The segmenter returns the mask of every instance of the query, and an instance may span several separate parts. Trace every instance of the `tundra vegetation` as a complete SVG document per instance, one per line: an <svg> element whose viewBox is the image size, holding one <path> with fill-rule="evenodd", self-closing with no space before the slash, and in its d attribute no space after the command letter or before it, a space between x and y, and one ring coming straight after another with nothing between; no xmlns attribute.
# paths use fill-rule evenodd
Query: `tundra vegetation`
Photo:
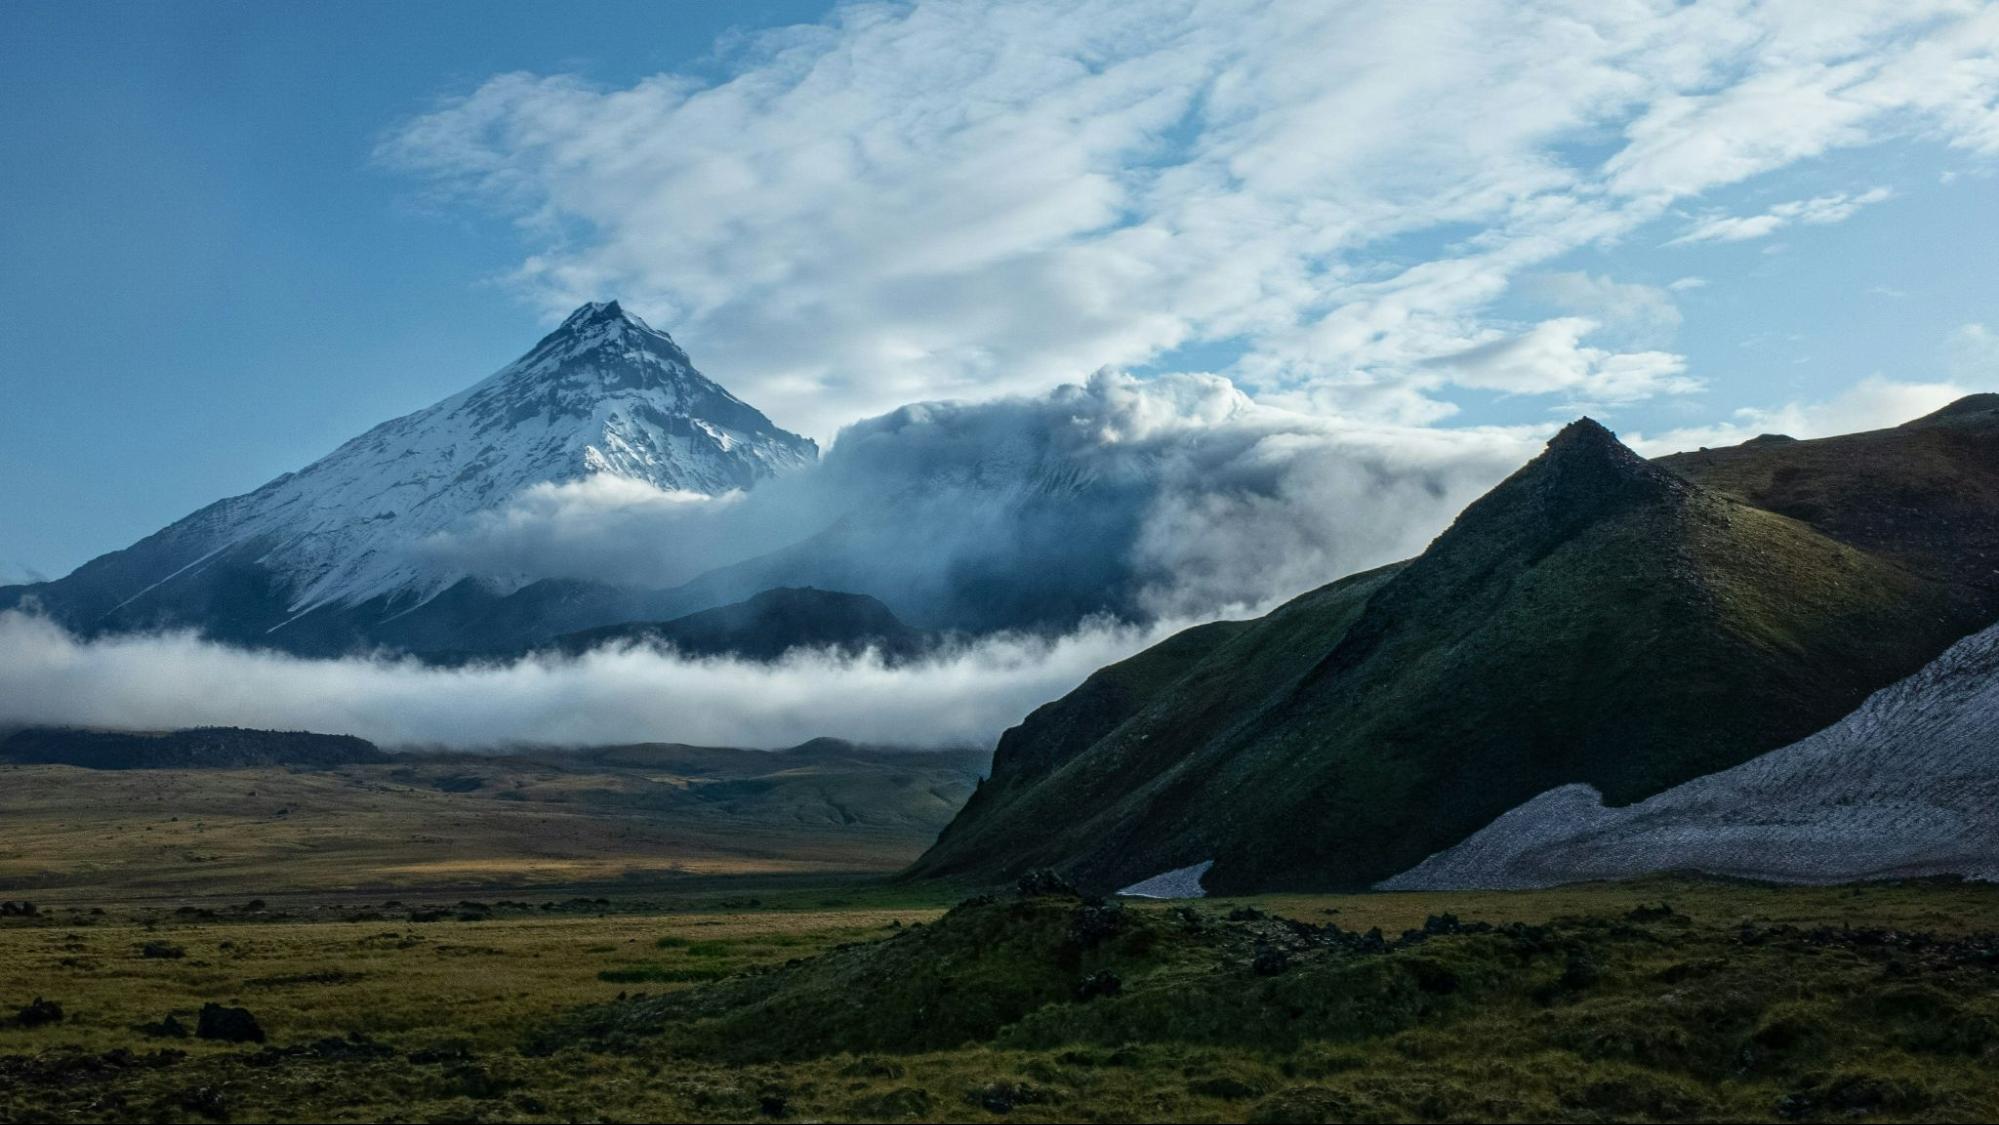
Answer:
<svg viewBox="0 0 1999 1125"><path fill-rule="evenodd" d="M1812 888L1673 879L1519 892L1259 896L1178 903L1085 899L1051 876L983 895L828 876L685 877L644 888L466 898L421 892L368 902L317 895L195 903L47 901L0 913L0 1120L1187 1120L1989 1120L1999 1113L1999 887L1941 881Z"/></svg>

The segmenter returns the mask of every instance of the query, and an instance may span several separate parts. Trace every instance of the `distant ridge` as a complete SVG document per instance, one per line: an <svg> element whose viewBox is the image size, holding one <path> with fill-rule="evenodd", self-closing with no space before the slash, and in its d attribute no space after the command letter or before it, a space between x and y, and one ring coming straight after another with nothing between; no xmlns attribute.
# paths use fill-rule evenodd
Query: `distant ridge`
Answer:
<svg viewBox="0 0 1999 1125"><path fill-rule="evenodd" d="M194 728L160 732L132 732L42 727L23 729L0 741L0 761L16 765L51 764L102 770L157 769L236 769L270 767L322 768L387 761L391 757L371 743L354 736L217 727Z"/></svg>

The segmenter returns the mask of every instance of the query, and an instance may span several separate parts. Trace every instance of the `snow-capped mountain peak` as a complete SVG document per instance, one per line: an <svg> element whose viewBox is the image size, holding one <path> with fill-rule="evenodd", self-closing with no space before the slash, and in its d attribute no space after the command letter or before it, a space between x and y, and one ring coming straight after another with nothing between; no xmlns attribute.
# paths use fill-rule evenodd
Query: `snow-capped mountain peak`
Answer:
<svg viewBox="0 0 1999 1125"><path fill-rule="evenodd" d="M672 490L718 495L815 462L817 444L782 428L697 370L679 344L612 301L584 304L516 361L459 394L371 429L303 469L280 477L254 492L209 506L155 536L163 562L144 587L124 596L129 602L165 584L187 580L218 558L251 563L276 577L294 614L328 603L357 603L385 594L429 595L466 575L443 572L411 551L416 544L535 485L609 474Z"/></svg>

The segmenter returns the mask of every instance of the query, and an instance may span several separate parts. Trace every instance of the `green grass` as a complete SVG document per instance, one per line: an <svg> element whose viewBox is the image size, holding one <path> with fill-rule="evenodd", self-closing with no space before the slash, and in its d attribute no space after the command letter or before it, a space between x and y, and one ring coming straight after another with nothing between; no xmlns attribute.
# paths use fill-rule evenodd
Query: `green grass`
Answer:
<svg viewBox="0 0 1999 1125"><path fill-rule="evenodd" d="M641 746L602 751L524 756L400 755L388 762L321 770L253 769L88 770L65 766L0 766L0 897L78 902L349 895L381 899L453 888L472 898L502 897L515 889L622 888L741 875L810 877L895 871L921 852L969 792L980 765L979 755L790 754ZM724 799L711 792L735 780L754 783Z"/></svg>
<svg viewBox="0 0 1999 1125"><path fill-rule="evenodd" d="M601 970L597 975L598 980L610 983L684 983L722 979L732 974L729 969L712 966L671 966L659 964L642 964L622 968Z"/></svg>
<svg viewBox="0 0 1999 1125"><path fill-rule="evenodd" d="M0 923L0 997L10 1010L39 993L64 1005L64 1021L39 1028L0 1026L0 1120L201 1120L218 1106L234 1120L752 1120L776 1109L796 1120L1774 1120L1783 1115L1874 1120L1990 1119L1999 1109L1999 976L1966 935L1999 932L1999 887L1934 883L1810 889L1665 880L1520 893L1261 896L1196 904L1192 929L1176 904L1131 904L1098 940L1077 941L1078 902L1058 897L947 910L940 903L810 909L794 901L824 890L746 883L711 895L773 905L646 914L615 900L603 915L555 916L524 910L478 922L386 923L236 915L208 921L128 908ZM1283 972L1265 977L1250 967L1259 943L1285 942L1292 921L1394 935L1445 914L1545 930L1447 935L1381 955L1301 947ZM249 1006L271 1035L265 1047L150 1038L134 1028L212 1001ZM1933 935L1881 944L1812 937L1817 927ZM1076 999L1078 980L1102 969L1121 977L1117 996ZM140 957L146 940L184 947L181 960ZM1245 906L1269 917L1227 920Z"/></svg>

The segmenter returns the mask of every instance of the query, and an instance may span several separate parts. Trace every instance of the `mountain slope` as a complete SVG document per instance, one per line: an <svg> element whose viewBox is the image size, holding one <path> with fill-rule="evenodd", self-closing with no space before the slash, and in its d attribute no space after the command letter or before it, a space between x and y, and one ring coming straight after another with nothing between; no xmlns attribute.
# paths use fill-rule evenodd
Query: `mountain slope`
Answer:
<svg viewBox="0 0 1999 1125"><path fill-rule="evenodd" d="M124 550L94 560L60 581L0 592L0 606L31 600L83 633L188 624L222 638L317 652L398 639L383 627L469 577L412 552L419 541L536 485L608 474L665 489L716 494L816 461L815 443L786 431L699 373L674 341L610 302L583 306L521 358L480 383L424 410L381 424L298 472L287 474L251 493L213 504ZM479 575L478 589L457 592L483 605L513 591Z"/></svg>
<svg viewBox="0 0 1999 1125"><path fill-rule="evenodd" d="M1380 884L1390 890L1536 887L1673 870L1800 882L1830 882L1940 874L1999 878L1999 629L1988 629L1960 642L1915 675L1872 696L1859 710L1817 734L1726 771L1698 778L1634 805L1607 809L1596 791L1585 785L1564 785L1511 810L1463 842Z"/></svg>
<svg viewBox="0 0 1999 1125"><path fill-rule="evenodd" d="M1933 414L1893 428L1803 441L1752 441L1738 446L1667 456L1657 463L1691 480L1771 511L1807 522L1831 537L1892 560L1915 573L1984 589L1999 584L1999 439L1999 393L1968 396Z"/></svg>
<svg viewBox="0 0 1999 1125"><path fill-rule="evenodd" d="M1244 627L1123 715L1107 714L1085 746L1041 734L1054 717L1077 708L1074 698L1049 705L1001 741L991 780L913 870L916 875L1000 876L1053 863L1092 888L1106 890L1210 859L1209 889L1365 885L1403 870L1537 793L1574 780L1596 785L1614 801L1632 801L1792 741L1852 710L1868 693L1915 670L1999 608L1990 591L1929 578L1639 458L1587 419L1567 427L1540 456L1475 503L1415 561L1330 586Z"/></svg>

